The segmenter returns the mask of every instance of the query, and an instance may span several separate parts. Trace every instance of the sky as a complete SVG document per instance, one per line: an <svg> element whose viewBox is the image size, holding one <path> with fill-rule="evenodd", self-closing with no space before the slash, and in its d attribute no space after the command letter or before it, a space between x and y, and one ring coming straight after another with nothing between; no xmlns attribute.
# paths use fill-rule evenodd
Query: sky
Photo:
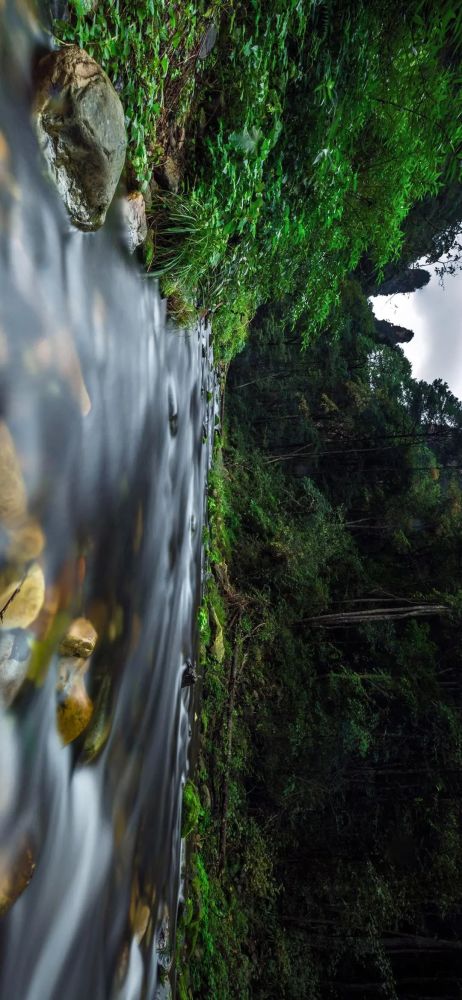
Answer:
<svg viewBox="0 0 462 1000"><path fill-rule="evenodd" d="M446 277L443 290L433 272L430 282L422 289L408 295L378 296L371 301L377 318L385 319L413 330L415 338L408 344L401 345L412 366L414 377L431 382L437 378L442 378L458 398L462 400L462 272ZM431 265L426 269L432 271Z"/></svg>

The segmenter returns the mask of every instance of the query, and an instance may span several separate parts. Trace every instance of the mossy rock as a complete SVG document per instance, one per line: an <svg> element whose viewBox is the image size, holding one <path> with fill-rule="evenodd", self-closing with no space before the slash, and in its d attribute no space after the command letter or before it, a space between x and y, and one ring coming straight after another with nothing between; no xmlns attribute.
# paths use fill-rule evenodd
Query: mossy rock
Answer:
<svg viewBox="0 0 462 1000"><path fill-rule="evenodd" d="M185 785L183 792L182 821L181 826L181 837L186 838L194 831L197 826L201 812L201 808L199 796L197 789L193 782L188 780Z"/></svg>
<svg viewBox="0 0 462 1000"><path fill-rule="evenodd" d="M223 629L214 608L212 606L212 616L215 634L213 643L211 648L211 652L213 656L219 663L223 662L225 655L225 649Z"/></svg>

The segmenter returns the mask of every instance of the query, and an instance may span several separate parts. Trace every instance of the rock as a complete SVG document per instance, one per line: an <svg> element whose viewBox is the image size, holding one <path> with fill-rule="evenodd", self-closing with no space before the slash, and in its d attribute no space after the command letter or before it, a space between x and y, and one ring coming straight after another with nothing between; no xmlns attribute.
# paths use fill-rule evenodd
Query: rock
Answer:
<svg viewBox="0 0 462 1000"><path fill-rule="evenodd" d="M395 346L398 344L410 342L414 335L413 331L394 324L386 320L374 319L374 325L376 334L378 341L389 346Z"/></svg>
<svg viewBox="0 0 462 1000"><path fill-rule="evenodd" d="M114 196L125 161L126 137L123 108L116 92L104 71L87 53L76 46L67 46L59 51L48 54L40 61L37 72L37 90L33 108L34 121L39 141L51 175L58 189L73 223L81 229L91 231L99 228L104 222L108 208Z"/></svg>
<svg viewBox="0 0 462 1000"><path fill-rule="evenodd" d="M170 971L173 959L172 950L170 941L169 922L168 914L165 914L160 927L157 938L157 959L159 967L166 973Z"/></svg>
<svg viewBox="0 0 462 1000"><path fill-rule="evenodd" d="M21 628L27 628L37 617L44 603L45 591L45 583L42 570L38 563L33 563L23 576L15 566L4 570L0 573L0 628L10 629Z"/></svg>
<svg viewBox="0 0 462 1000"><path fill-rule="evenodd" d="M123 199L121 204L124 227L124 242L126 242L129 252L131 253L146 240L148 230L147 226L145 201L141 192L132 192Z"/></svg>
<svg viewBox="0 0 462 1000"><path fill-rule="evenodd" d="M27 674L30 652L28 645L27 647L26 656L22 656L21 643L17 643L13 632L0 633L0 701L7 709L11 705ZM14 647L18 646L18 650Z"/></svg>
<svg viewBox="0 0 462 1000"><path fill-rule="evenodd" d="M195 684L197 680L197 673L195 665L189 658L185 662L183 669L181 685L182 688L189 687Z"/></svg>
<svg viewBox="0 0 462 1000"><path fill-rule="evenodd" d="M69 5L68 0L49 0L48 7L49 7L50 27L52 26L52 22L56 19L64 21L65 20L69 20L70 16Z"/></svg>
<svg viewBox="0 0 462 1000"><path fill-rule="evenodd" d="M25 518L27 505L26 490L15 446L9 430L5 422L0 420L0 523L5 527L10 528L20 523Z"/></svg>
<svg viewBox="0 0 462 1000"><path fill-rule="evenodd" d="M57 725L63 744L68 744L77 738L86 728L93 714L93 704L86 690L83 675L87 667L87 661L74 657L60 659L59 663L58 678L56 689L57 701Z"/></svg>
<svg viewBox="0 0 462 1000"><path fill-rule="evenodd" d="M376 294L380 296L387 296L395 294L404 294L411 293L425 286L429 283L431 275L428 271L422 268L407 268L400 273L394 275L383 282L377 289Z"/></svg>
<svg viewBox="0 0 462 1000"><path fill-rule="evenodd" d="M85 736L85 741L82 754L82 758L85 763L88 763L96 758L105 745L109 736L111 729L111 677L105 676L102 681L99 691L96 697L93 714Z"/></svg>
<svg viewBox="0 0 462 1000"><path fill-rule="evenodd" d="M30 519L20 527L12 531L6 554L9 561L18 563L27 562L38 557L43 550L45 542L43 531L37 521Z"/></svg>
<svg viewBox="0 0 462 1000"><path fill-rule="evenodd" d="M172 1000L172 990L170 982L168 980L165 982L159 983L156 989L155 1000Z"/></svg>
<svg viewBox="0 0 462 1000"><path fill-rule="evenodd" d="M141 942L146 933L150 917L150 909L147 904L140 901L138 905L135 913L133 931L138 943L142 943Z"/></svg>
<svg viewBox="0 0 462 1000"><path fill-rule="evenodd" d="M5 863L4 859L0 857L0 915L5 914L11 907L16 900L28 886L34 873L36 864L30 846L24 845L18 853L12 864Z"/></svg>
<svg viewBox="0 0 462 1000"><path fill-rule="evenodd" d="M168 416L170 432L173 437L178 433L178 406L174 388L170 385L168 388Z"/></svg>
<svg viewBox="0 0 462 1000"><path fill-rule="evenodd" d="M211 23L202 39L198 52L197 58L201 60L205 60L215 46L218 35L218 31L215 24Z"/></svg>
<svg viewBox="0 0 462 1000"><path fill-rule="evenodd" d="M177 162L171 155L167 155L162 163L154 168L154 178L157 183L162 189L170 191L172 193L177 194L179 189L181 178L180 169Z"/></svg>
<svg viewBox="0 0 462 1000"><path fill-rule="evenodd" d="M59 652L65 656L85 659L91 656L94 650L98 636L92 624L88 619L82 618L78 618L73 621L61 642L59 648Z"/></svg>

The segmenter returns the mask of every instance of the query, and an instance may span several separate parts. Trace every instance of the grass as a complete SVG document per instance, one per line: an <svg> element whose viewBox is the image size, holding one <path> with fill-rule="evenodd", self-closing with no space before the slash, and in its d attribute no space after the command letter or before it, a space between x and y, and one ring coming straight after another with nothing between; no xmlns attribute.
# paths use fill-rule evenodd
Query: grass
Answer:
<svg viewBox="0 0 462 1000"><path fill-rule="evenodd" d="M218 20L223 6L222 0L176 2L172 0L110 0L101 0L93 13L89 0L71 0L71 22L54 21L54 31L57 39L78 44L101 64L118 90L125 111L129 143L129 171L144 192L148 187L154 165L160 161L167 146L172 125L181 130L188 118L203 64L198 56L203 38L211 24Z"/></svg>

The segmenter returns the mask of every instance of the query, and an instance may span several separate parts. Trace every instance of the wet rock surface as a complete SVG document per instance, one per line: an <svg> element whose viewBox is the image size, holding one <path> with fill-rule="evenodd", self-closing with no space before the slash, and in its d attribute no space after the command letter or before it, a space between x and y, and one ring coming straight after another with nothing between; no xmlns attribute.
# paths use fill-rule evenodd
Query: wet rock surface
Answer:
<svg viewBox="0 0 462 1000"><path fill-rule="evenodd" d="M185 663L183 669L181 685L183 689L184 688L189 687L195 684L197 680L197 673L196 666L191 659L187 659Z"/></svg>
<svg viewBox="0 0 462 1000"><path fill-rule="evenodd" d="M74 225L85 230L95 230L103 224L109 207L115 194L125 161L126 135L123 109L119 98L109 79L100 66L84 51L75 46L67 46L58 52L50 53L40 61L37 72L37 88L33 110L33 115L39 142L50 172Z"/></svg>
<svg viewBox="0 0 462 1000"><path fill-rule="evenodd" d="M14 629L19 628L27 628L37 617L44 603L45 591L45 582L43 572L39 564L35 563L23 570L11 565L0 573L0 628Z"/></svg>
<svg viewBox="0 0 462 1000"><path fill-rule="evenodd" d="M169 921L168 915L165 915L163 919L158 933L157 944L157 951L158 965L164 973L168 973L172 966L173 959L170 936Z"/></svg>
<svg viewBox="0 0 462 1000"><path fill-rule="evenodd" d="M79 618L74 620L60 644L59 651L65 656L69 656L85 659L89 657L94 650L97 639L97 633L93 625L88 619L83 618Z"/></svg>
<svg viewBox="0 0 462 1000"><path fill-rule="evenodd" d="M27 675L30 653L30 648L26 639L27 633L23 632L16 633L13 631L0 633L0 701L6 708L10 707L19 691Z"/></svg>
<svg viewBox="0 0 462 1000"><path fill-rule="evenodd" d="M153 173L154 179L161 189L168 191L174 194L178 193L181 181L181 169L177 158L170 154L168 154L160 165L156 166Z"/></svg>
<svg viewBox="0 0 462 1000"><path fill-rule="evenodd" d="M69 743L76 739L87 727L93 714L93 704L87 692L84 680L84 675L87 668L87 660L75 657L63 658L59 661L58 678L56 687L57 707L57 725L63 744Z"/></svg>
<svg viewBox="0 0 462 1000"><path fill-rule="evenodd" d="M155 996L155 1000L172 1000L172 989L169 981L167 981L158 985Z"/></svg>
<svg viewBox="0 0 462 1000"><path fill-rule="evenodd" d="M4 915L28 886L33 876L36 864L31 847L25 843L17 853L13 860L0 857L0 916Z"/></svg>
<svg viewBox="0 0 462 1000"><path fill-rule="evenodd" d="M142 245L146 239L148 230L147 228L146 209L144 198L141 192L130 192L122 201L121 206L123 225L123 238L130 253L134 252L138 246Z"/></svg>

